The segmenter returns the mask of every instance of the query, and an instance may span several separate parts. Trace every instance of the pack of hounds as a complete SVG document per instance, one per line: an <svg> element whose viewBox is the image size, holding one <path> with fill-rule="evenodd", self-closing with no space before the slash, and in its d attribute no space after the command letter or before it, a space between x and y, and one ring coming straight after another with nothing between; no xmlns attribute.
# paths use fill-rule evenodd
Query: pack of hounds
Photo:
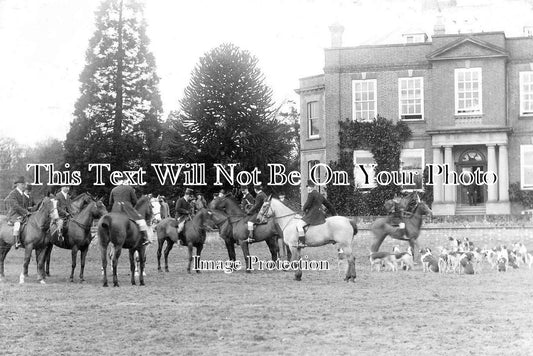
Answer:
<svg viewBox="0 0 533 356"><path fill-rule="evenodd" d="M468 274L473 274L480 273L483 269L484 264L490 266L490 270L495 270L499 272L505 272L511 268L515 269L519 268L521 264L526 265L530 270L533 264L533 255L529 253L526 246L522 243L513 243L510 249L504 245L492 248L483 248L475 247L473 242L466 237L464 241L451 237L448 238L450 244L449 248L442 247L438 247L439 253L435 255L429 247L420 250L420 260L424 272ZM381 251L370 253L369 258L371 271L398 271L398 269L408 270L412 270L414 264L412 251L410 247L405 252L401 252L398 246L395 246L392 252L387 252Z"/></svg>

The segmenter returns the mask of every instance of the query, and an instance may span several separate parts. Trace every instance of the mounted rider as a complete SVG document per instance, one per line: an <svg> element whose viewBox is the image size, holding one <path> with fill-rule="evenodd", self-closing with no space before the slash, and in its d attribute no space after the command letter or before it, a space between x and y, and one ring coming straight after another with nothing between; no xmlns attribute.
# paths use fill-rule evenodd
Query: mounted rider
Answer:
<svg viewBox="0 0 533 356"><path fill-rule="evenodd" d="M303 208L305 215L300 221L297 227L299 236L297 248L302 248L307 246L305 242L305 228L308 226L320 225L325 223L326 214L321 210L322 204L326 207L329 213L333 216L337 215L336 211L332 204L320 193L316 189L316 185L312 180L308 180L307 186L308 196Z"/></svg>
<svg viewBox="0 0 533 356"><path fill-rule="evenodd" d="M7 218L9 222L13 223L13 234L15 241L15 249L17 249L21 246L20 235L20 230L21 224L23 220L28 214L28 210L24 208L24 195L23 191L26 183L24 177L20 176L14 183L15 189L12 190L5 199L5 202L9 209L8 211Z"/></svg>
<svg viewBox="0 0 533 356"><path fill-rule="evenodd" d="M241 209L246 212L252 208L255 203L255 199L253 197L249 192L248 186L245 185L241 185L241 191L242 195L241 204Z"/></svg>
<svg viewBox="0 0 533 356"><path fill-rule="evenodd" d="M254 190L256 194L253 205L244 212L250 217L258 213L263 205L263 203L267 200L267 196L263 191L263 187L261 184L254 185ZM258 223L263 223L261 222L248 221L247 223L249 232L248 243L252 243L254 241L253 236L254 226Z"/></svg>
<svg viewBox="0 0 533 356"><path fill-rule="evenodd" d="M59 192L54 196L57 201L57 207L59 218L58 222L57 220L58 237L59 241L64 239L63 234L63 227L65 226L65 222L71 217L71 198L69 194L70 187L67 185L62 185Z"/></svg>
<svg viewBox="0 0 533 356"><path fill-rule="evenodd" d="M124 176L117 178L118 185L111 190L109 204L112 207L110 212L120 213L124 213L138 225L142 236L142 244L146 245L150 243L147 232L148 228L145 220L134 208L137 203L137 198L135 190L132 186L126 184L125 181Z"/></svg>
<svg viewBox="0 0 533 356"><path fill-rule="evenodd" d="M34 212L37 206L37 205L33 196L32 191L32 185L28 183L26 183L23 193L24 205L23 207L30 212Z"/></svg>
<svg viewBox="0 0 533 356"><path fill-rule="evenodd" d="M184 196L177 200L175 208L176 219L178 223L178 234L180 234L184 227L186 220L191 218L191 216L193 213L193 208L190 203L193 197L193 189L187 188L184 193Z"/></svg>

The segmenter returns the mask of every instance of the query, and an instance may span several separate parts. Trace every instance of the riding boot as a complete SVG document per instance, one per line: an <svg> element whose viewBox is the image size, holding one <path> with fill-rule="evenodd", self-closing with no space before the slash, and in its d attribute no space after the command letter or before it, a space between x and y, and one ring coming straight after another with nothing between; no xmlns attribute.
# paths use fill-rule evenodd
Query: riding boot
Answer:
<svg viewBox="0 0 533 356"><path fill-rule="evenodd" d="M151 244L151 241L149 240L147 231L142 231L142 245L146 245Z"/></svg>
<svg viewBox="0 0 533 356"><path fill-rule="evenodd" d="M18 232L15 236L14 234L15 240L15 249L17 249L21 246L20 235Z"/></svg>
<svg viewBox="0 0 533 356"><path fill-rule="evenodd" d="M250 220L247 224L248 228L248 232L249 232L247 241L248 243L252 243L254 242L253 235L253 230L254 226L253 222L250 222Z"/></svg>
<svg viewBox="0 0 533 356"><path fill-rule="evenodd" d="M302 235L298 237L298 243L297 248L303 248L307 247L306 243L305 242L305 235Z"/></svg>

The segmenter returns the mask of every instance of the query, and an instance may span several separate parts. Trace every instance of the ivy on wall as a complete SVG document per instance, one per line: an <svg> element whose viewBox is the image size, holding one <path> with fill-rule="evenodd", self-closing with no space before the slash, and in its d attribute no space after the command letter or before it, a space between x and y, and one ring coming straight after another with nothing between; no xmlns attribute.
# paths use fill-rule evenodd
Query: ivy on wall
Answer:
<svg viewBox="0 0 533 356"><path fill-rule="evenodd" d="M526 209L533 209L533 190L521 190L520 183L516 182L509 185L509 197L510 201L518 203Z"/></svg>
<svg viewBox="0 0 533 356"><path fill-rule="evenodd" d="M375 188L368 190L356 189L353 175L354 169L353 154L354 150L369 150L373 155L376 165L375 170L376 174L381 171L399 171L401 149L406 141L410 139L412 133L409 127L402 121L395 123L385 118L379 116L370 122L363 122L348 120L340 121L340 130L339 134L340 140L340 156L338 161L330 162L330 167L334 170L342 170L347 172L350 177L350 185L328 185L328 198L336 208L340 215L360 216L365 215L381 215L385 214L383 205L385 201L394 197L395 193L400 193L402 187L391 184L387 186L377 184Z"/></svg>

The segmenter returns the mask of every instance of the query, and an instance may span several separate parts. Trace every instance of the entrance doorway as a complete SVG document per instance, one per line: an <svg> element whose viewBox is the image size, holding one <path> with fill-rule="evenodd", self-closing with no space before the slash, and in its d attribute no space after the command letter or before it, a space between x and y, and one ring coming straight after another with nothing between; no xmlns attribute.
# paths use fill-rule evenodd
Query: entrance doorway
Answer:
<svg viewBox="0 0 533 356"><path fill-rule="evenodd" d="M486 185L477 185L474 183L470 185L458 185L458 199L457 203L461 205L470 205L468 206L484 205L486 198ZM478 150L468 150L461 155L458 163L457 164L457 173L459 174L466 171L474 173L478 170L480 175L485 171L486 163L484 156Z"/></svg>

